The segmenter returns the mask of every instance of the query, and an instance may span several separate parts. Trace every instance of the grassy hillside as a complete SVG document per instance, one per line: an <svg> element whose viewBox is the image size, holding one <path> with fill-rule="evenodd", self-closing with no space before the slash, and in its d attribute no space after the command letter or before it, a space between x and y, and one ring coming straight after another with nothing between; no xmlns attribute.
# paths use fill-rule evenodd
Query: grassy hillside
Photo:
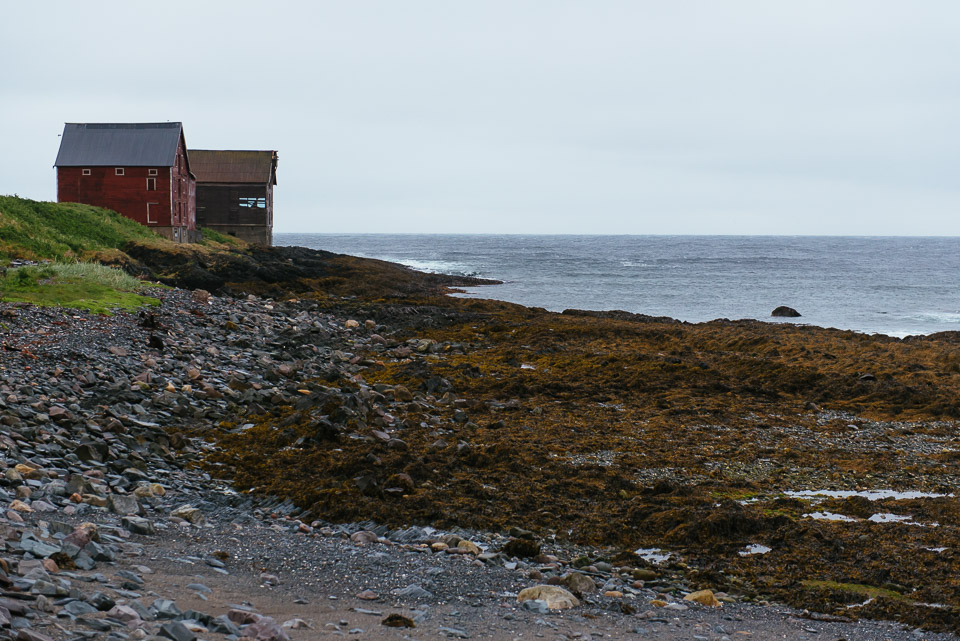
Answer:
<svg viewBox="0 0 960 641"><path fill-rule="evenodd" d="M121 249L129 241L164 242L163 238L146 227L109 210L82 204L41 202L10 196L0 196L0 262L6 262L13 258L34 259L79 259L90 253Z"/></svg>
<svg viewBox="0 0 960 641"><path fill-rule="evenodd" d="M491 283L480 279L421 273L396 264L297 247L262 247L208 230L202 230L203 242L195 244L173 243L145 227L108 210L81 204L40 202L9 196L0 196L0 268L15 258L64 262L89 262L119 268L138 278L159 281L169 286L212 291L249 292L272 296L330 296L405 297L441 293L449 288Z"/></svg>

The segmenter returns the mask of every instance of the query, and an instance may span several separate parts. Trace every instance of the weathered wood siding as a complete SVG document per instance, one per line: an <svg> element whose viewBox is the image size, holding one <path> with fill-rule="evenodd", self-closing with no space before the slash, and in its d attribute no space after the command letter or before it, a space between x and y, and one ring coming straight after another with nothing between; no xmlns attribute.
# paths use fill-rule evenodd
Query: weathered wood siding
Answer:
<svg viewBox="0 0 960 641"><path fill-rule="evenodd" d="M171 193L172 225L192 230L196 229L196 181L189 173L186 152L186 146L183 136L181 136L172 173L173 179Z"/></svg>
<svg viewBox="0 0 960 641"><path fill-rule="evenodd" d="M171 226L171 172L169 167L123 167L123 175L116 175L116 167L58 167L58 202L78 202L108 208L142 224L150 226ZM156 169L157 176L149 176L149 169ZM83 175L84 169L88 169L91 175ZM148 203L150 216L148 220Z"/></svg>

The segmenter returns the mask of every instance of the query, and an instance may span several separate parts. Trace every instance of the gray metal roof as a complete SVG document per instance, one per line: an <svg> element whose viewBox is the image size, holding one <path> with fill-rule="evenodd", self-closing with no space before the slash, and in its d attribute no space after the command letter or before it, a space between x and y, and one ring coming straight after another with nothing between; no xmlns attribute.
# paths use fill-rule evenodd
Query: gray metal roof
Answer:
<svg viewBox="0 0 960 641"><path fill-rule="evenodd" d="M181 122L161 123L66 123L64 129L55 166L61 167L74 166L173 166L182 130Z"/></svg>

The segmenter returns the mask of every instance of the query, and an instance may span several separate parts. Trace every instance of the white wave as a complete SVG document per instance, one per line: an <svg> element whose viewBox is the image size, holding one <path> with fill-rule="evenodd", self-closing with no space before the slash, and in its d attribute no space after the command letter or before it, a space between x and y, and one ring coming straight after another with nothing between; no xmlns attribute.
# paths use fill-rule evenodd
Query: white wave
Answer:
<svg viewBox="0 0 960 641"><path fill-rule="evenodd" d="M912 320L917 320L925 322L930 322L946 324L960 324L960 312L921 312L908 316Z"/></svg>
<svg viewBox="0 0 960 641"><path fill-rule="evenodd" d="M481 272L467 265L460 263L438 260L397 259L388 257L383 259L391 262L395 262L419 271L430 273L475 277L479 277Z"/></svg>

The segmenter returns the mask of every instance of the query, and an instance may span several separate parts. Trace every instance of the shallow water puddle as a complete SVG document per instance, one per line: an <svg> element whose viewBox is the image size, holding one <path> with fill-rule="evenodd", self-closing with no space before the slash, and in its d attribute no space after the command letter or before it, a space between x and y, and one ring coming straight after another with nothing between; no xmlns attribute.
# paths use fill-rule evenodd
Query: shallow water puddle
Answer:
<svg viewBox="0 0 960 641"><path fill-rule="evenodd" d="M909 515L900 515L889 513L878 513L871 516L865 520L876 523L898 523L906 525L913 525L921 527L938 527L939 523L935 522L927 523L922 523L911 520L913 517ZM859 522L861 519L856 518L841 514L829 512L814 512L801 515L805 518L811 518L817 520L823 520L843 522Z"/></svg>
<svg viewBox="0 0 960 641"><path fill-rule="evenodd" d="M868 520L872 522L883 523L898 522L907 523L911 522L912 517L908 515L900 515L889 513L878 513L869 517Z"/></svg>
<svg viewBox="0 0 960 641"><path fill-rule="evenodd" d="M739 551L739 556L761 555L770 552L772 548L759 544L752 544L747 546L744 550Z"/></svg>
<svg viewBox="0 0 960 641"><path fill-rule="evenodd" d="M671 556L671 552L666 552L657 548L639 548L633 552L641 558L651 563L659 564L668 561Z"/></svg>
<svg viewBox="0 0 960 641"><path fill-rule="evenodd" d="M862 497L872 501L887 499L902 500L913 499L954 497L954 494L947 494L916 491L872 490L859 491L845 490L805 490L801 491L790 491L784 492L785 495L794 498L841 498Z"/></svg>
<svg viewBox="0 0 960 641"><path fill-rule="evenodd" d="M816 512L812 513L808 513L801 515L805 518L811 518L817 520L839 521L848 522L855 522L857 519L845 515L828 512Z"/></svg>

